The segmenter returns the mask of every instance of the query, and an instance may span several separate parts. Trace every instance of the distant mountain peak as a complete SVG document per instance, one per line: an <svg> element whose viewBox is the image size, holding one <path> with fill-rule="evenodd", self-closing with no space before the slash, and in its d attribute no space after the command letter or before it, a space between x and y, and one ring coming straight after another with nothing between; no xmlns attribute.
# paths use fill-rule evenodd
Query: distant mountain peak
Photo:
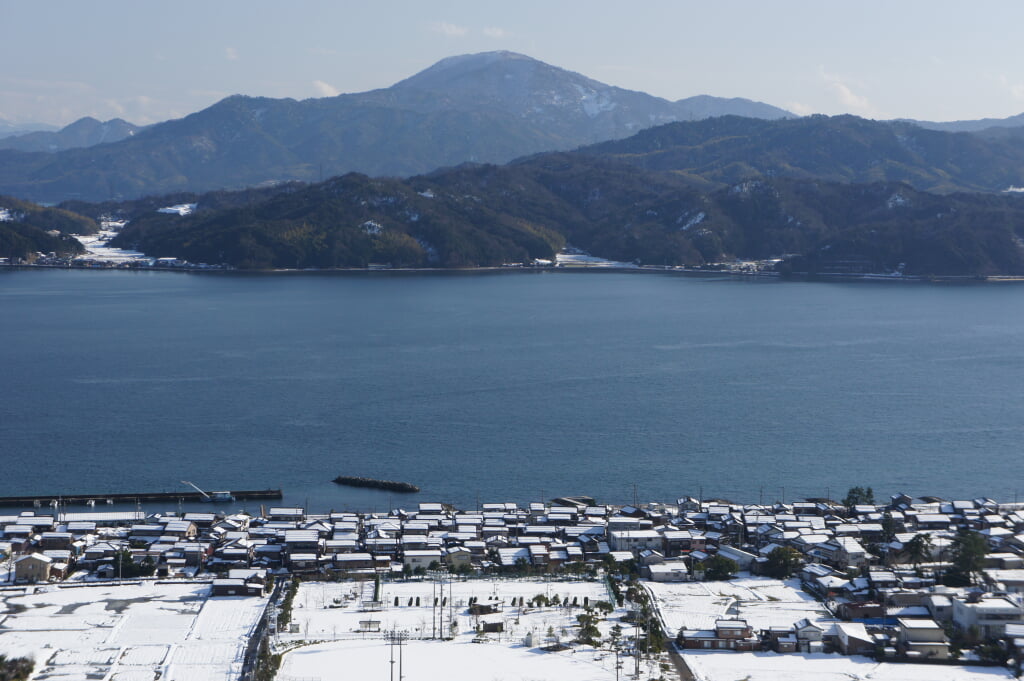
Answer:
<svg viewBox="0 0 1024 681"><path fill-rule="evenodd" d="M497 84L510 77L518 74L524 76L539 72L558 74L563 77L590 80L578 74L559 68L525 55L509 51L493 51L447 57L408 78L396 83L393 89L401 90L406 88L427 89L449 86L460 82L490 80Z"/></svg>
<svg viewBox="0 0 1024 681"><path fill-rule="evenodd" d="M449 56L440 60L426 70L457 67L469 64L490 64L498 62L517 61L534 62L539 64L543 63L536 59L520 53L504 50L500 50Z"/></svg>
<svg viewBox="0 0 1024 681"><path fill-rule="evenodd" d="M132 136L142 128L119 118L101 121L91 116L84 116L56 131L38 131L10 137L0 140L0 149L12 149L28 152L44 152L53 153L65 150L92 146L119 141Z"/></svg>
<svg viewBox="0 0 1024 681"><path fill-rule="evenodd" d="M106 198L113 194L128 196L174 191L258 185L267 181L307 180L354 171L374 175L413 175L467 162L500 163L543 151L566 150L601 141L628 137L643 129L665 123L732 114L768 118L789 117L788 112L755 102L704 97L692 102L676 102L600 82L516 52L494 51L448 57L388 88L301 101L234 95L189 116L148 127L140 136L111 122L75 124L81 134L17 141L0 147L28 151L58 152L55 158L0 157L0 190L52 201L70 195ZM105 174L96 174L90 151L64 156L60 150L112 141L118 136L131 136L102 150Z"/></svg>

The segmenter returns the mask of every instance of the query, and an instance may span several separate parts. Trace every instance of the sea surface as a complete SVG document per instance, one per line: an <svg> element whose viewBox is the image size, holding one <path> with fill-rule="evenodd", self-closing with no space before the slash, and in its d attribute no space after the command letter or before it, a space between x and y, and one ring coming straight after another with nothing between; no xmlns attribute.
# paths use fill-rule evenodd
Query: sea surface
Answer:
<svg viewBox="0 0 1024 681"><path fill-rule="evenodd" d="M399 273L262 275L0 270L0 495L188 491L187 480L207 490L283 488L286 503L312 510L384 510L433 500L468 507L487 501L527 502L582 493L609 503L671 501L686 495L764 502L826 496L840 498L853 485L871 486L879 497L895 493L1024 501L1024 286L974 285L791 283L604 272L403 274ZM408 481L423 488L413 496L338 487L330 479L341 474ZM259 503L237 502L223 506L256 509Z"/></svg>

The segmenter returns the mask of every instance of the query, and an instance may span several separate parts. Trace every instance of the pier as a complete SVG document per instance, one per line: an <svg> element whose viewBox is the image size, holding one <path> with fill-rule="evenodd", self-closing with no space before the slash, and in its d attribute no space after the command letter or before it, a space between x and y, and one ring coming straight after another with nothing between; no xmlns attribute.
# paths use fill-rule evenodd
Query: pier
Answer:
<svg viewBox="0 0 1024 681"><path fill-rule="evenodd" d="M0 497L0 507L38 507L59 505L88 505L92 502L98 504L133 503L161 501L201 502L226 501L220 498L212 499L199 492L189 491L172 492L114 493L23 496L14 496ZM242 490L229 492L231 500L277 500L283 498L282 489L266 489L264 490Z"/></svg>

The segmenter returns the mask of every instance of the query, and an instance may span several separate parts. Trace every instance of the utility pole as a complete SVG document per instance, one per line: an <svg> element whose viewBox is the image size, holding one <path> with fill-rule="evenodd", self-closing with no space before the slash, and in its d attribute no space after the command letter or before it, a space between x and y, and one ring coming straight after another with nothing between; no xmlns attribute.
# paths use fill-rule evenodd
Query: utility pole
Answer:
<svg viewBox="0 0 1024 681"><path fill-rule="evenodd" d="M635 669L635 676L638 680L640 676L640 657L639 640L640 638L639 625L634 640L634 647Z"/></svg>
<svg viewBox="0 0 1024 681"><path fill-rule="evenodd" d="M410 635L404 631L392 630L386 633L385 637L390 646L390 665L391 673L390 677L391 681L395 681L394 670L395 659L394 658L394 650L397 645L398 649L398 681L402 681L404 677L402 665L402 647Z"/></svg>
<svg viewBox="0 0 1024 681"><path fill-rule="evenodd" d="M445 610L444 601L445 581L449 578L449 574L446 569L428 570L427 575L433 581L434 597L434 609L432 614L433 638L445 638L444 621ZM449 601L451 597L451 587L449 584Z"/></svg>

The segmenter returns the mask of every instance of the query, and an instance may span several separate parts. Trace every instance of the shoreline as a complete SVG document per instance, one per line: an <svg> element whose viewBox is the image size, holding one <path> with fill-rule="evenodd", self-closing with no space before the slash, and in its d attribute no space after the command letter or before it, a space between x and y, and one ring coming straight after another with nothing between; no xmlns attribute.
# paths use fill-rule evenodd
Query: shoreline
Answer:
<svg viewBox="0 0 1024 681"><path fill-rule="evenodd" d="M509 273L570 273L662 274L693 278L712 278L763 281L866 283L963 284L985 284L1024 283L1024 275L904 275L832 273L793 273L786 276L774 271L749 272L745 271L706 270L659 266L639 266L629 267L594 265L519 267L489 266L456 268L328 268L304 269L285 268L273 269L228 269L217 267L106 267L39 264L0 264L0 269L21 270L55 270L145 272L171 272L187 274L250 275L401 275L448 274L459 275Z"/></svg>

